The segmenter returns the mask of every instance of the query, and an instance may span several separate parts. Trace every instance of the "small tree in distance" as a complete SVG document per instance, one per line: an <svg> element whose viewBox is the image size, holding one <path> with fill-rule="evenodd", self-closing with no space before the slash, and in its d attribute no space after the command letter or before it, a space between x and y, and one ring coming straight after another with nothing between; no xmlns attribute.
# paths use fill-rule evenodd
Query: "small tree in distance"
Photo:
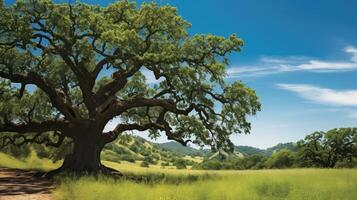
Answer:
<svg viewBox="0 0 357 200"><path fill-rule="evenodd" d="M267 168L290 168L296 165L296 161L297 159L295 153L287 149L283 149L279 151L274 153L266 160L265 164Z"/></svg>
<svg viewBox="0 0 357 200"><path fill-rule="evenodd" d="M109 173L113 170L101 164L100 154L104 146L113 141L124 132L133 130L148 131L153 139L164 133L169 140L174 140L185 146L189 141L199 145L209 145L214 149L234 150L229 138L232 133L249 133L250 124L246 119L246 115L255 115L260 109L260 104L254 91L239 82L228 84L224 81L228 53L240 51L243 44L242 40L233 35L227 38L210 35L199 35L189 36L187 32L190 24L177 15L175 7L161 6L155 3L144 3L138 8L135 3L127 1L119 1L106 7L95 6L77 2L73 4L56 4L49 0L23 0L10 6L0 5L0 134L0 147L11 145L19 146L29 143L37 143L58 147L69 137L73 143L73 152L66 156L62 166L49 175L65 170L73 172ZM105 125L115 117L119 122L113 131L103 132ZM154 76L154 82L149 83L144 74Z"/></svg>
<svg viewBox="0 0 357 200"><path fill-rule="evenodd" d="M186 164L186 160L179 158L181 159L178 159L173 163L174 167L175 165L177 169L186 169L187 168Z"/></svg>
<svg viewBox="0 0 357 200"><path fill-rule="evenodd" d="M333 129L326 132L319 131L306 136L304 140L302 140L297 143L299 148L299 155L303 166L310 166L331 168L335 167L338 162L343 162L352 163L357 157L357 128L339 128L337 129Z"/></svg>

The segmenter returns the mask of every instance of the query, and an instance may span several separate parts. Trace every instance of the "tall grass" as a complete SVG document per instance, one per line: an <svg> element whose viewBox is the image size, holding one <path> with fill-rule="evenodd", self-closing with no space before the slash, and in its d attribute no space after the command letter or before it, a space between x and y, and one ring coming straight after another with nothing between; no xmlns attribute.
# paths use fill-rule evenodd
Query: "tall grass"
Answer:
<svg viewBox="0 0 357 200"><path fill-rule="evenodd" d="M51 160L47 159L42 159L38 157L36 153L33 150L28 157L24 159L18 159L11 156L7 154L3 153L0 152L0 167L5 167L19 169L33 170L48 171L52 169L54 169L60 166L62 162L53 163Z"/></svg>
<svg viewBox="0 0 357 200"><path fill-rule="evenodd" d="M355 200L357 196L357 170L340 169L336 170L308 169L296 169L292 170L272 170L250 171L242 171L236 172L232 171L214 172L215 176L210 176L210 179L196 179L192 181L185 181L181 183L171 183L164 180L155 184L136 183L131 181L116 181L112 179L103 177L97 179L90 177L85 177L78 180L69 179L69 178L62 179L60 185L55 192L55 197L59 200L74 200L78 199L95 200L105 199L118 200L220 200L256 200L260 199L269 200L283 199L302 200Z"/></svg>
<svg viewBox="0 0 357 200"><path fill-rule="evenodd" d="M150 166L150 168L143 168L136 164L124 162L116 163L103 161L105 165L115 168L127 174L143 177L140 182L128 180L120 180L116 181L107 177L85 177L78 179L73 179L66 177L59 178L59 184L54 193L56 200L119 200L284 200L353 200L357 199L357 169L305 169L271 170L220 171L179 170L167 168L163 169L159 166ZM0 166L21 169L34 169L47 171L58 167L61 163L52 163L50 160L38 158L33 151L29 157L23 160L19 160L8 155L0 153Z"/></svg>

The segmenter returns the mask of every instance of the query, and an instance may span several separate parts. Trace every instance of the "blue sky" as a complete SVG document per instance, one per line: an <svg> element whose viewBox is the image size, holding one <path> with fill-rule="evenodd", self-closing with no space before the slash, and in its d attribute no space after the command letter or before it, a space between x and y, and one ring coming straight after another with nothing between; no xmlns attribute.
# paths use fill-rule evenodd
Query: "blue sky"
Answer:
<svg viewBox="0 0 357 200"><path fill-rule="evenodd" d="M231 55L227 81L241 80L248 85L255 89L262 102L262 111L256 116L251 118L252 130L250 135L231 137L236 145L248 145L263 148L269 147L281 142L297 141L313 131L326 130L337 127L347 127L356 126L357 120L357 1L349 0L316 0L312 1L306 0L295 1L279 0L272 1L258 0L221 0L159 0L159 4L169 4L177 7L179 14L193 24L189 34L204 33L210 33L225 36L235 33L245 41L245 45L241 53ZM113 1L84 1L90 3L105 5ZM4 1L10 3L13 1Z"/></svg>

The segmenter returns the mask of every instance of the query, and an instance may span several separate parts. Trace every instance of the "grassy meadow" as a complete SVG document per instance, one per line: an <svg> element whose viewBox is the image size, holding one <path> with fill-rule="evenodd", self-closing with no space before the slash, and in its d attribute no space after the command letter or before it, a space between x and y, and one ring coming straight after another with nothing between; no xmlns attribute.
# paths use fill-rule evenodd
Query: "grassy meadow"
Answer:
<svg viewBox="0 0 357 200"><path fill-rule="evenodd" d="M195 181L183 181L191 177L198 177L207 172L196 171L192 171L194 175L186 175L192 172L187 170L177 172L177 176L182 177L183 183L167 183L172 177L168 176L167 180L151 184L137 183L129 181L115 181L111 179L103 178L99 178L99 181L93 178L83 178L74 181L71 179L63 179L61 184L56 191L55 195L57 199L84 199L91 200L108 199L119 200L123 199L167 200L233 200L272 199L302 199L321 200L332 199L330 200L347 199L354 200L357 196L357 170L353 170L341 169L337 170L307 169L294 169L290 170L270 170L248 171L230 171L208 172L216 175L201 179L192 179ZM171 174L178 170L173 170Z"/></svg>
<svg viewBox="0 0 357 200"><path fill-rule="evenodd" d="M24 159L18 159L1 152L0 153L0 167L5 167L18 169L31 170L50 171L48 170L54 169L60 166L62 162L53 163L50 159L40 159L34 151L32 151L28 157Z"/></svg>
<svg viewBox="0 0 357 200"><path fill-rule="evenodd" d="M129 180L116 180L106 177L86 177L78 179L66 178L57 178L58 182L58 186L54 193L55 200L99 200L103 199L120 200L124 199L129 200L249 200L260 199L273 200L277 199L308 200L355 200L357 196L357 169L298 169L276 170L256 170L234 171L207 171L184 169L186 170L180 170L169 168L164 169L160 166L151 166L148 168L139 167L139 163L132 163L126 162L118 163L103 161L107 165L128 174L145 177L144 181L137 182ZM60 163L53 164L48 160L43 160L39 159L33 154L28 158L21 161L4 154L0 154L0 166L25 169L33 169L48 170L57 167Z"/></svg>

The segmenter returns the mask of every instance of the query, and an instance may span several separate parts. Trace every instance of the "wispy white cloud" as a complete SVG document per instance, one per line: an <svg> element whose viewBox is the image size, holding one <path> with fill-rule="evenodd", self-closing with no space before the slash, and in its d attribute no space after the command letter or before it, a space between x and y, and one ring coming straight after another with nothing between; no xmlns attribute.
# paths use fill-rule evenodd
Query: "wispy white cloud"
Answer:
<svg viewBox="0 0 357 200"><path fill-rule="evenodd" d="M344 71L357 70L357 63L353 62L333 62L314 60L312 60L307 63L296 66L297 69L300 70L307 70L319 72L325 72Z"/></svg>
<svg viewBox="0 0 357 200"><path fill-rule="evenodd" d="M357 90L337 90L326 88L324 88L312 85L302 84L278 84L278 87L282 89L297 93L298 95L307 100L309 100L318 103L336 106L357 106Z"/></svg>
<svg viewBox="0 0 357 200"><path fill-rule="evenodd" d="M309 57L303 56L288 56L284 57L272 56L262 56L260 60L263 63L269 63L286 64L292 64L301 63L305 62L305 61L310 59Z"/></svg>
<svg viewBox="0 0 357 200"><path fill-rule="evenodd" d="M156 79L154 73L151 71L145 68L144 67L141 71L141 73L145 76L146 82L146 83L150 84L154 84L162 82L165 79L162 77L158 79Z"/></svg>
<svg viewBox="0 0 357 200"><path fill-rule="evenodd" d="M265 56L261 57L257 64L250 66L236 66L230 67L227 71L228 78L237 77L261 76L266 75L279 73L300 71L321 72L319 73L350 71L357 70L357 48L352 46L348 46L343 50L347 53L351 54L350 60L344 61L330 61L314 59L308 57L300 56L291 56L283 57Z"/></svg>
<svg viewBox="0 0 357 200"><path fill-rule="evenodd" d="M357 48L356 48L352 46L349 46L345 48L345 51L352 54L352 58L350 59L354 62L357 62Z"/></svg>

